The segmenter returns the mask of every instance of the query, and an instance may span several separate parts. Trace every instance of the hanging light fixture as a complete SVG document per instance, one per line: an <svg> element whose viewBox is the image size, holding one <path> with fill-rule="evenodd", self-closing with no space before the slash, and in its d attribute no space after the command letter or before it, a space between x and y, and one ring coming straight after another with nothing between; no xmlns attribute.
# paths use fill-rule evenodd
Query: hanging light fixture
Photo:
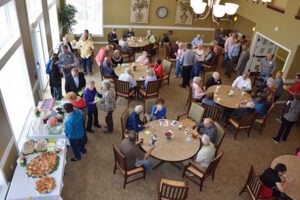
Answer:
<svg viewBox="0 0 300 200"><path fill-rule="evenodd" d="M221 5L220 2L220 0L208 0L207 3L202 0L190 0L190 4L194 11L197 16L196 20L205 19L207 18L210 13L212 16L212 20L216 23L218 23L219 20L227 20L232 21L228 18L231 16L235 14L236 14L239 5L234 3L225 3L225 5ZM228 17L223 19L223 18L226 14L227 16ZM208 9L205 8L208 7ZM267 1L269 0L265 0Z"/></svg>

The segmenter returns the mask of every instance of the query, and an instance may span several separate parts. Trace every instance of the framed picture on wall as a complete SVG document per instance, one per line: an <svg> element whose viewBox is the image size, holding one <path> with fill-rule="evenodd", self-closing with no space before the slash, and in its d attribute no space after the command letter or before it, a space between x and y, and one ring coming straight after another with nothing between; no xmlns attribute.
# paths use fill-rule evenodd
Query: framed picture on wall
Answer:
<svg viewBox="0 0 300 200"><path fill-rule="evenodd" d="M130 18L130 22L133 23L138 23L143 24L148 23L149 19L149 14L150 0L131 0L131 5Z"/></svg>
<svg viewBox="0 0 300 200"><path fill-rule="evenodd" d="M192 25L193 17L193 10L191 6L190 5L190 1L186 0L179 0L178 2L177 0L177 5L175 19L175 24Z"/></svg>

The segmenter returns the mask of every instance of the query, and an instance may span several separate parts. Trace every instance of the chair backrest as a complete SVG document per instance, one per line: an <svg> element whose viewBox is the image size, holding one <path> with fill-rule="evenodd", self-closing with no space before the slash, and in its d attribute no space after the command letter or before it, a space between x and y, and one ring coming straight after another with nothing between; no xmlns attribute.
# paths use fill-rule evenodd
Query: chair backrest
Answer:
<svg viewBox="0 0 300 200"><path fill-rule="evenodd" d="M114 49L115 50L119 50L120 54L122 54L121 47L119 44L113 43Z"/></svg>
<svg viewBox="0 0 300 200"><path fill-rule="evenodd" d="M135 53L135 61L138 57L142 56L142 53Z"/></svg>
<svg viewBox="0 0 300 200"><path fill-rule="evenodd" d="M204 176L208 176L214 173L224 153L223 151L221 152L220 152L218 156L213 159L210 163L207 169L204 174Z"/></svg>
<svg viewBox="0 0 300 200"><path fill-rule="evenodd" d="M216 148L215 155L217 155L219 149L222 143L225 136L225 132L224 128L217 122L214 122L215 127L216 125L217 130L217 134L215 148Z"/></svg>
<svg viewBox="0 0 300 200"><path fill-rule="evenodd" d="M164 59L162 63L164 73L169 74L171 73L172 62L168 61L169 60Z"/></svg>
<svg viewBox="0 0 300 200"><path fill-rule="evenodd" d="M214 121L219 121L220 117L222 113L222 108L216 106L212 106L204 103L202 103L202 107L206 108L204 113L203 118L210 118Z"/></svg>
<svg viewBox="0 0 300 200"><path fill-rule="evenodd" d="M258 197L260 193L261 189L263 185L263 184L260 179L257 175L255 171L253 166L251 166L247 181L246 185L248 186L247 188L251 196L255 198L253 199L258 199Z"/></svg>
<svg viewBox="0 0 300 200"><path fill-rule="evenodd" d="M257 114L256 112L252 113L245 113L241 119L239 123L239 126L252 126L256 118Z"/></svg>
<svg viewBox="0 0 300 200"><path fill-rule="evenodd" d="M119 94L127 94L128 96L129 92L129 82L127 81L123 81L115 79L115 85L116 97Z"/></svg>
<svg viewBox="0 0 300 200"><path fill-rule="evenodd" d="M188 186L188 181L183 182L165 179L160 178L158 184L158 198L159 200L163 199L178 200L183 200L187 199L188 195L189 185Z"/></svg>
<svg viewBox="0 0 300 200"><path fill-rule="evenodd" d="M271 112L274 108L275 107L275 103L272 103L272 104L267 113L263 119L263 125L264 125Z"/></svg>
<svg viewBox="0 0 300 200"><path fill-rule="evenodd" d="M129 110L130 109L126 108L121 115L121 120L120 118L121 122L122 136L123 139L125 137L124 134L126 131L126 127L127 121L129 117Z"/></svg>
<svg viewBox="0 0 300 200"><path fill-rule="evenodd" d="M155 103L157 99L156 98L152 98L150 99L146 99L144 105L144 112L148 114L151 114L152 108L154 104L155 106Z"/></svg>
<svg viewBox="0 0 300 200"><path fill-rule="evenodd" d="M115 161L118 166L122 172L126 173L125 174L127 173L126 160L124 155L123 155L115 144L113 144L113 148Z"/></svg>
<svg viewBox="0 0 300 200"><path fill-rule="evenodd" d="M153 46L153 44L149 44L144 46L144 51L145 51L149 54L153 53L152 52Z"/></svg>
<svg viewBox="0 0 300 200"><path fill-rule="evenodd" d="M100 70L101 80L103 81L105 77L104 76L103 68L102 67L102 63L100 63L99 70Z"/></svg>
<svg viewBox="0 0 300 200"><path fill-rule="evenodd" d="M204 76L204 84L206 84L206 83L210 77L212 77L213 72L206 72Z"/></svg>
<svg viewBox="0 0 300 200"><path fill-rule="evenodd" d="M198 103L192 102L189 110L189 115L188 113L189 118L197 122L198 123L202 121L203 116L205 109Z"/></svg>
<svg viewBox="0 0 300 200"><path fill-rule="evenodd" d="M147 95L148 94L153 94L157 93L157 97L158 96L160 83L160 80L156 80L154 81L149 81L147 85L146 92L146 97Z"/></svg>

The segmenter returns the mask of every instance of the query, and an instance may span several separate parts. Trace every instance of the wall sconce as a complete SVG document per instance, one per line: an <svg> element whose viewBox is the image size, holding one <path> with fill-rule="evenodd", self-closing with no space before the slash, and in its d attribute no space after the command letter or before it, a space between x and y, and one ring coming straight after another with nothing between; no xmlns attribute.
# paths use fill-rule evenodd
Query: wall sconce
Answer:
<svg viewBox="0 0 300 200"><path fill-rule="evenodd" d="M261 0L262 4L267 3L271 3L272 0ZM254 3L259 4L260 0L246 0L248 1L252 1L252 3Z"/></svg>
<svg viewBox="0 0 300 200"><path fill-rule="evenodd" d="M233 21L237 21L238 19L237 15L235 15L233 19Z"/></svg>
<svg viewBox="0 0 300 200"><path fill-rule="evenodd" d="M256 26L253 26L252 31L254 32L256 30Z"/></svg>

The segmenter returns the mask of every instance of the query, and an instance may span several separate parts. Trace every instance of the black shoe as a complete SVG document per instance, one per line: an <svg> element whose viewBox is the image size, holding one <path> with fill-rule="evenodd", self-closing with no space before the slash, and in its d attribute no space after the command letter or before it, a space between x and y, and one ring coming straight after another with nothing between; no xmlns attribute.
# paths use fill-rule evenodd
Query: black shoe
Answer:
<svg viewBox="0 0 300 200"><path fill-rule="evenodd" d="M101 128L101 126L99 125L94 125L94 127Z"/></svg>
<svg viewBox="0 0 300 200"><path fill-rule="evenodd" d="M86 131L90 133L94 133L95 131L91 129L86 129Z"/></svg>
<svg viewBox="0 0 300 200"><path fill-rule="evenodd" d="M179 87L186 88L186 86L181 86L183 85L179 84Z"/></svg>
<svg viewBox="0 0 300 200"><path fill-rule="evenodd" d="M81 160L82 159L72 158L71 157L71 161L74 162Z"/></svg>
<svg viewBox="0 0 300 200"><path fill-rule="evenodd" d="M272 139L275 143L279 143L280 141L280 139L278 139L275 137L272 138Z"/></svg>
<svg viewBox="0 0 300 200"><path fill-rule="evenodd" d="M104 130L103 133L106 134L111 134L112 132Z"/></svg>
<svg viewBox="0 0 300 200"><path fill-rule="evenodd" d="M80 152L83 154L86 154L87 152L87 150L85 150Z"/></svg>

